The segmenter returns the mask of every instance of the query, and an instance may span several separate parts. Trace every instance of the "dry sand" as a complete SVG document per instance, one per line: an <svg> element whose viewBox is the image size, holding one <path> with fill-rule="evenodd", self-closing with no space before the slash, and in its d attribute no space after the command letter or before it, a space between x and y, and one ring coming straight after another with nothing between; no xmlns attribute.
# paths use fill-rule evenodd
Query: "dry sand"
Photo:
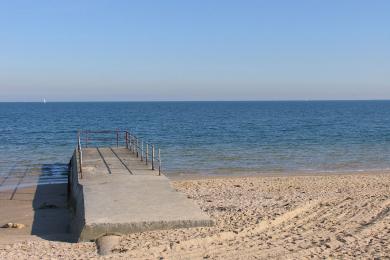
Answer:
<svg viewBox="0 0 390 260"><path fill-rule="evenodd" d="M208 228L198 228L138 233L122 237L120 244L110 256L101 257L97 255L95 243L70 243L47 241L39 239L0 245L0 259L18 259L59 258L84 259L88 258L159 259L266 259L273 258L282 259L335 258L390 259L390 173L376 174L335 175L317 176L253 177L220 178L197 180L182 180L173 182L174 187L196 201L204 211L216 220L216 226Z"/></svg>

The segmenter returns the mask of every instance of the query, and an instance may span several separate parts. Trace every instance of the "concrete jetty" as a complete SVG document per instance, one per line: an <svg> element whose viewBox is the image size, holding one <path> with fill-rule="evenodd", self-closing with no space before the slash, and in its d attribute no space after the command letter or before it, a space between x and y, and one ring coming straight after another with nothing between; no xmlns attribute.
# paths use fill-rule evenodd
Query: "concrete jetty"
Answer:
<svg viewBox="0 0 390 260"><path fill-rule="evenodd" d="M79 241L86 241L95 240L103 235L122 234L153 230L196 227L201 226L209 226L214 223L197 205L183 194L174 190L171 186L168 178L160 173L161 159L154 158L154 145L151 153L144 149L144 144L127 132L121 133L116 132L116 147L91 147L89 139L89 147L81 147L81 137L79 141L79 146L75 151L71 160L69 186L70 200L74 213L72 228L79 238ZM123 147L119 142L119 135L124 138Z"/></svg>

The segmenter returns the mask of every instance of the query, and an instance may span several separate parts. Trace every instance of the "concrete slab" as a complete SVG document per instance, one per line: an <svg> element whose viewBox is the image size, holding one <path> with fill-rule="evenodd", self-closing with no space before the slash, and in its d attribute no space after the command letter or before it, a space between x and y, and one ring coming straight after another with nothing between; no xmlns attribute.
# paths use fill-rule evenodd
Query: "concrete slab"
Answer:
<svg viewBox="0 0 390 260"><path fill-rule="evenodd" d="M214 223L197 205L183 194L176 191L171 187L169 179L163 175L158 176L158 172L154 171L126 148L88 148L83 150L83 159L88 162L88 167L83 167L83 179L78 178L78 164L76 152L72 159L71 184L71 199L76 212L73 226L82 241L93 240L108 234L122 234L152 230L204 226L209 226ZM101 158L99 163L96 153L92 149L98 152ZM95 168L91 168L92 162Z"/></svg>
<svg viewBox="0 0 390 260"><path fill-rule="evenodd" d="M100 154L97 148L86 148L88 149L83 149L83 154L82 152L83 158L83 172L87 172L89 174L85 174L85 178L89 178L99 174L99 175L104 174L102 175L109 174L108 170L102 159Z"/></svg>
<svg viewBox="0 0 390 260"><path fill-rule="evenodd" d="M117 155L114 150L115 149L105 148L97 148L97 149L102 157L102 161L103 159L106 166L106 167L110 174L127 174L125 175L131 174L131 170L127 167Z"/></svg>

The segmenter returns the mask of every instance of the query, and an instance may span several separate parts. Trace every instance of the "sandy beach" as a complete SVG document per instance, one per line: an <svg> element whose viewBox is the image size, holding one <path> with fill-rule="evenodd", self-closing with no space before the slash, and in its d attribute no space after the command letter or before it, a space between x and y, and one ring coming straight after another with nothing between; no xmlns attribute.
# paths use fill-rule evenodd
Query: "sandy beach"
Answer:
<svg viewBox="0 0 390 260"><path fill-rule="evenodd" d="M0 1L0 260L83 259L148 259L152 260L233 259L355 259L390 260L390 0L366 1L117 1Z"/></svg>
<svg viewBox="0 0 390 260"><path fill-rule="evenodd" d="M390 257L390 173L364 173L344 175L330 175L263 177L228 177L172 181L172 185L192 199L209 215L216 221L215 227L172 230L137 233L121 237L121 242L111 255L103 257L97 254L95 243L71 243L45 240L36 236L24 235L23 239L12 239L13 233L20 238L22 231L1 229L0 259L84 259L88 258L131 259L265 259L344 258L384 259Z"/></svg>

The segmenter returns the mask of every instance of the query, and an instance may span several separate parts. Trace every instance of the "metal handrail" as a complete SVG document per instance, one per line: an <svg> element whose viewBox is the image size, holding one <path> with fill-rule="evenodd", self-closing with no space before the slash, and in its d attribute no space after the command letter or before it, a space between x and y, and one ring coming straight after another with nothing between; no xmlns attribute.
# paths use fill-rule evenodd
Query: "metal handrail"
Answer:
<svg viewBox="0 0 390 260"><path fill-rule="evenodd" d="M159 148L157 149L158 153L156 158L155 151L157 146L148 142L144 142L144 140L139 138L135 135L128 131L125 131L126 144L128 144L126 146L132 153L136 155L137 159L139 156L141 161L145 161L146 165L150 164L148 163L150 158L152 170L156 170L156 167L155 163L158 163L158 167L159 175L161 175L162 168L161 157L161 149ZM149 148L150 146L152 150L150 154L149 152ZM146 151L144 148L146 145Z"/></svg>
<svg viewBox="0 0 390 260"><path fill-rule="evenodd" d="M81 130L83 131L79 131L81 137L81 141L84 141L86 149L90 143L94 141L116 141L116 146L119 147L119 140L120 142L119 134L125 131L115 130ZM94 134L116 134L116 137L101 137L103 138L93 137L91 138L90 136Z"/></svg>
<svg viewBox="0 0 390 260"><path fill-rule="evenodd" d="M85 130L83 131L78 131L78 146L80 157L80 171L81 169L82 153L81 144L84 139L86 149L88 147L88 143L90 143L93 141L116 141L116 146L119 147L119 144L124 142L126 148L130 150L138 159L139 157L141 161L145 161L146 165L149 165L150 162L152 170L156 170L156 165L158 168L158 175L161 175L162 170L161 155L161 151L159 146L157 152L157 157L155 152L157 145L147 142L146 142L127 130L99 130L95 131L91 130ZM111 138L107 137L102 138L96 137L90 137L94 134L115 134L116 136ZM151 152L149 152L149 148L151 148Z"/></svg>
<svg viewBox="0 0 390 260"><path fill-rule="evenodd" d="M78 132L78 143L77 147L79 155L79 159L80 165L79 164L80 170L80 176L81 180L83 178L82 165L82 150L81 145L80 132Z"/></svg>

